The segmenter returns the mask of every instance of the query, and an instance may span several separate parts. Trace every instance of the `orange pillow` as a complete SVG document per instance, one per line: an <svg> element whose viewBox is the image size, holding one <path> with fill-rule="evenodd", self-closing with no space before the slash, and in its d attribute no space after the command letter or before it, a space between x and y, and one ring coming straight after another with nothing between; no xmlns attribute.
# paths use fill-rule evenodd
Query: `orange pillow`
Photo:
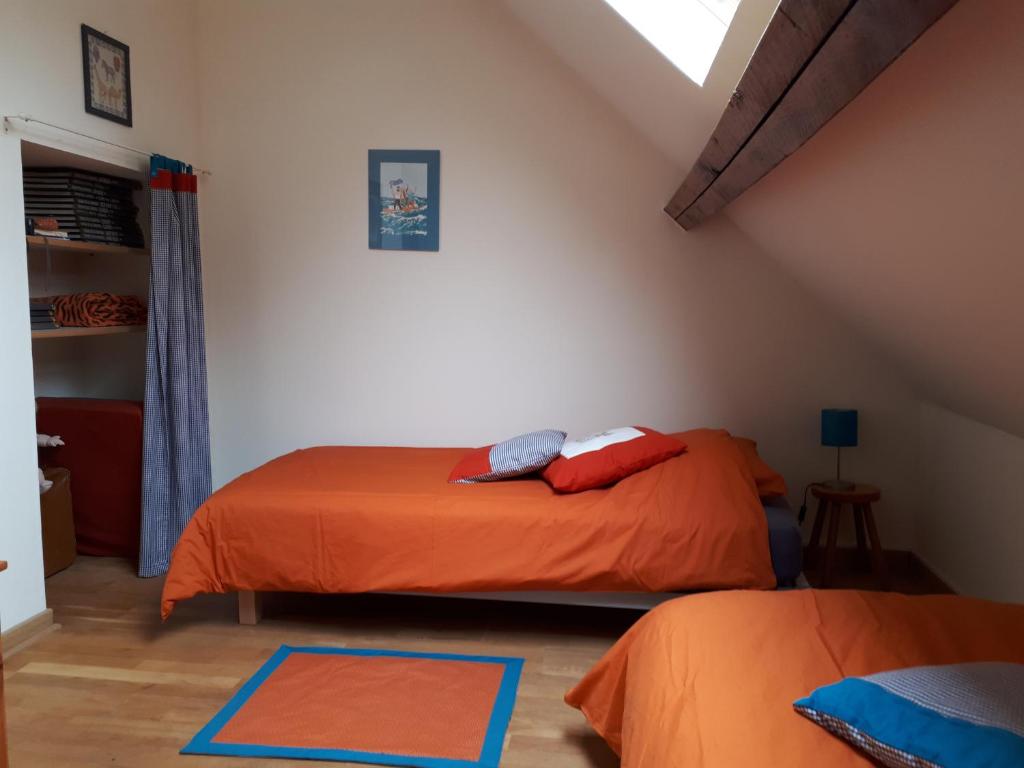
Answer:
<svg viewBox="0 0 1024 768"><path fill-rule="evenodd" d="M755 480L759 496L763 498L777 496L784 496L787 492L787 487L784 478L764 461L759 455L755 441L745 438L732 436L734 440L740 449Z"/></svg>
<svg viewBox="0 0 1024 768"><path fill-rule="evenodd" d="M562 492L578 492L610 485L622 479L680 454L686 449L686 444L677 439L645 427L623 427L596 434L577 441L568 441L563 445L560 456L545 468L541 476L556 490Z"/></svg>

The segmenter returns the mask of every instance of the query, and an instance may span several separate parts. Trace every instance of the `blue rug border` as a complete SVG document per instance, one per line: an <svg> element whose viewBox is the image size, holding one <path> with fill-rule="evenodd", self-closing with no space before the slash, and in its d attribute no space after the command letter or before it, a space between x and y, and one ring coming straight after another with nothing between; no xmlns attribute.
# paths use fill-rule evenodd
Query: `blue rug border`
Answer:
<svg viewBox="0 0 1024 768"><path fill-rule="evenodd" d="M193 754L248 757L260 757L357 762L418 768L497 768L503 749L505 736L512 714L524 662L524 658L459 654L317 646L291 646L283 643L214 717L180 750L180 754ZM495 699L479 760L471 761L337 749L302 748L248 744L222 744L211 741L253 694L273 673L287 657L294 653L329 655L378 656L464 661L501 664L505 667L498 693Z"/></svg>

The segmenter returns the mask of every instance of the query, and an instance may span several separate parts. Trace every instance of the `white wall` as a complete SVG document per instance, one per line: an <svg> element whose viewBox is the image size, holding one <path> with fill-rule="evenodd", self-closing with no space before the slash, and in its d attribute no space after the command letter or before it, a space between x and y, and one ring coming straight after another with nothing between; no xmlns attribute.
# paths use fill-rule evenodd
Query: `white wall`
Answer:
<svg viewBox="0 0 1024 768"><path fill-rule="evenodd" d="M888 547L911 546L918 498L915 394L838 319L787 276L725 218L685 234L660 211L680 180L674 165L500 5L458 0L405 2L400 26L390 4L317 0L286 4L237 0L203 4L101 0L76 3L8 1L0 37L2 72L25 72L24 61L38 61L31 75L0 80L0 112L26 112L119 141L213 166L201 189L215 483L290 449L319 443L478 444L532 428L558 426L577 434L622 423L646 423L666 430L717 424L758 439L763 452L797 487L830 473L833 455L817 445L817 410L825 405L861 408L863 447L848 453L849 473L885 487L881 526ZM0 517L0 534L13 569L0 577L0 611L7 627L42 608L32 437L33 429L18 135L0 136L0 344L4 373L0 386L0 481L8 491ZM366 245L366 149L435 147L442 150L441 253L371 252ZM82 20L131 44L136 127L129 130L82 112L78 28ZM80 142L71 147L127 166L138 162Z"/></svg>
<svg viewBox="0 0 1024 768"><path fill-rule="evenodd" d="M4 0L0 21L0 114L23 113L118 142L196 161L198 123L194 42L195 3L170 0L80 0L72 4L50 0ZM82 140L68 141L45 129L23 132L18 128L0 136L0 485L3 489L0 516L0 559L8 559L11 568L0 576L0 624L7 629L44 609L34 434L33 375L27 301L29 284L24 236L21 178L21 138L44 143L133 169L143 167L136 156ZM84 22L130 45L135 126L130 129L84 113L79 25Z"/></svg>
<svg viewBox="0 0 1024 768"><path fill-rule="evenodd" d="M818 446L818 408L833 405L861 408L865 448L850 452L849 471L886 486L881 528L890 546L909 546L917 491L913 479L916 416L910 391L841 324L786 277L725 220L688 235L660 210L680 180L675 166L498 4L453 0L403 3L400 25L392 4L317 0L287 3L230 0L199 5L202 153L217 167L201 193L214 472L216 484L294 447L327 443L438 445L480 444L531 429L556 426L575 434L636 422L666 429L718 424L759 439L764 453L797 485L829 473L834 455ZM441 251L435 254L370 251L366 243L366 168L368 148L437 148L441 150Z"/></svg>
<svg viewBox="0 0 1024 768"><path fill-rule="evenodd" d="M802 284L879 348L931 404L922 406L921 503L914 548L953 586L967 593L1024 601L1020 567L1024 508L1019 483L1024 474L1024 355L1021 351L1024 305L1019 296L1024 282L1024 228L1020 224L1020 180L1024 175L1024 88L1024 5L1014 0L962 0L811 140L728 208L725 214Z"/></svg>
<svg viewBox="0 0 1024 768"><path fill-rule="evenodd" d="M921 464L922 498L917 530L918 554L958 592L999 600L1024 602L1024 570L1021 566L1024 545L1024 440L927 403L921 406Z"/></svg>
<svg viewBox="0 0 1024 768"><path fill-rule="evenodd" d="M1020 179L1024 177L1024 87L1024 4L1016 0L961 0L812 139L728 208L726 214L799 280L889 355L932 402L1019 436L1024 436L1024 360L1020 339L1024 310L1019 291L1024 283L1024 229L1021 225Z"/></svg>
<svg viewBox="0 0 1024 768"><path fill-rule="evenodd" d="M603 0L500 0L503 4L567 64L597 93L677 166L679 184L706 144L778 4L778 0L742 0L702 87L693 82Z"/></svg>

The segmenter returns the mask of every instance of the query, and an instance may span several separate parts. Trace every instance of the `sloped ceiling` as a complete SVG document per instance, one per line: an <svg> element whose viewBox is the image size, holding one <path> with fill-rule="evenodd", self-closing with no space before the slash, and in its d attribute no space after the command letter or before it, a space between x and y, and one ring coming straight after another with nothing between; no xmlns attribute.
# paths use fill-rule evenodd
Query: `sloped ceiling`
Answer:
<svg viewBox="0 0 1024 768"><path fill-rule="evenodd" d="M690 168L707 141L777 5L779 0L742 0L738 10L703 87L691 82L602 0L502 0L508 9L655 145L682 173Z"/></svg>
<svg viewBox="0 0 1024 768"><path fill-rule="evenodd" d="M1024 3L1019 0L962 0L817 135L729 207L724 213L781 265L878 346L925 399L1013 434L1024 436L1024 50ZM685 174L704 146L777 3L773 0L744 0L703 90L684 77L604 3L597 0L503 0L512 11L629 120Z"/></svg>
<svg viewBox="0 0 1024 768"><path fill-rule="evenodd" d="M1024 437L1024 44L1024 4L1016 0L962 0L817 135L726 210L728 216L804 284L875 340L916 384L921 397L1008 432Z"/></svg>

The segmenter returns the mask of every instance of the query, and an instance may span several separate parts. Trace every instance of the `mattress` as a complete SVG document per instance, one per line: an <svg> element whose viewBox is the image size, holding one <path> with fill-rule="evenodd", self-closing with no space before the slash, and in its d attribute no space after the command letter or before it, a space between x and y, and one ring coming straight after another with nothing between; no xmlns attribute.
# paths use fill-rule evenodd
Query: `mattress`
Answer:
<svg viewBox="0 0 1024 768"><path fill-rule="evenodd" d="M622 758L622 768L700 768L704 766L763 766L861 768L873 763L793 710L792 703L818 687L844 678L910 666L985 661L1024 663L1024 607L949 595L919 596L852 591L795 590L771 592L739 591L688 596L667 602L645 615L566 696L567 703L582 710L594 728Z"/></svg>
<svg viewBox="0 0 1024 768"><path fill-rule="evenodd" d="M176 602L203 592L258 591L341 592L408 591L436 593L535 590L668 592L741 587L767 589L775 587L767 519L751 470L735 441L723 430L695 430L678 435L689 445L685 453L606 488L575 494L557 494L539 478L471 485L449 484L446 477L466 449L323 447L297 451L269 462L220 489L196 512L176 546L163 591L162 614L167 618Z"/></svg>
<svg viewBox="0 0 1024 768"><path fill-rule="evenodd" d="M796 581L802 572L803 562L803 544L801 531L798 520L784 497L775 497L763 501L768 529L769 544L772 566L779 588L791 588L796 586Z"/></svg>
<svg viewBox="0 0 1024 768"><path fill-rule="evenodd" d="M444 593L445 597L551 604L617 608L637 610L648 610L667 601L679 597L680 593L623 592L525 591L465 592ZM797 519L784 497L763 499L768 530L770 554L778 588L794 588L802 570L802 541L800 528Z"/></svg>

